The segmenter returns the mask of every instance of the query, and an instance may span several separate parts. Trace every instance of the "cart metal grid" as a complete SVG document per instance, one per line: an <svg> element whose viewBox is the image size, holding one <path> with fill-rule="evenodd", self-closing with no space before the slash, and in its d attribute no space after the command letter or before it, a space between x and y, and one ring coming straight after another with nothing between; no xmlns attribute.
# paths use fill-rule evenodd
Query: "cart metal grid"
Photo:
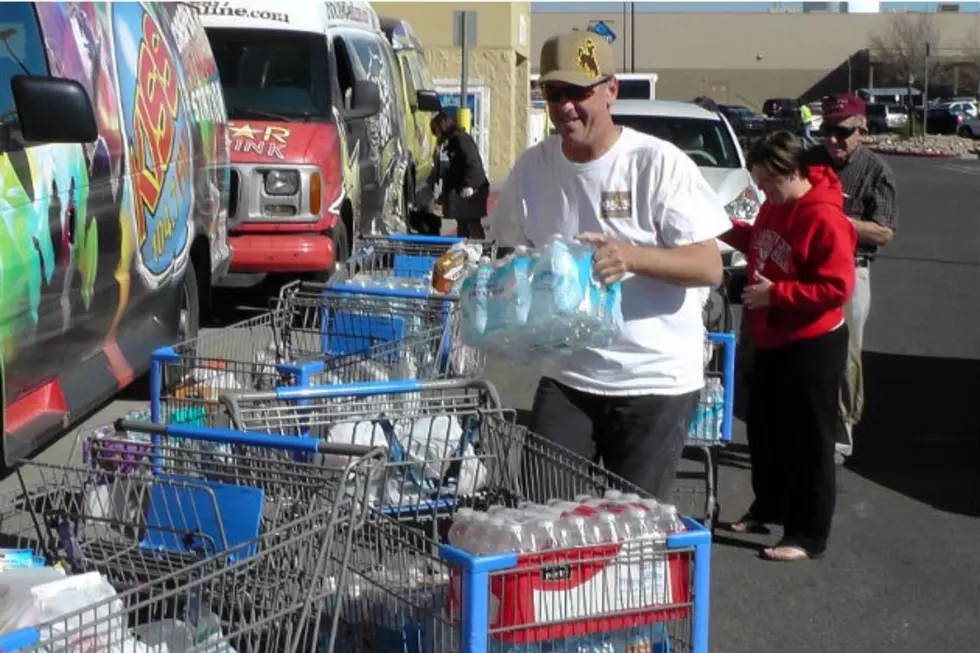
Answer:
<svg viewBox="0 0 980 653"><path fill-rule="evenodd" d="M360 275L375 277L388 276L404 279L425 280L430 278L435 261L454 245L463 242L475 244L481 246L483 255L492 259L496 257L497 247L495 241L479 240L468 240L457 237L399 234L391 235L359 236L355 250L335 281L350 280Z"/></svg>
<svg viewBox="0 0 980 653"><path fill-rule="evenodd" d="M154 425L120 420L116 431L147 434L147 441L112 436L82 441L83 465L73 466L29 462L16 471L26 500L21 508L30 514L48 559L61 561L74 573L97 571L107 576L117 587L132 588L166 575L173 576L198 559L233 561L226 552L324 505L332 510L334 523L321 525L325 538L337 522L362 519L370 500L367 494L385 459L385 450L366 447L330 445L314 440L214 429ZM159 433L175 428L180 441L163 441ZM296 459L299 452L320 457L314 463Z"/></svg>
<svg viewBox="0 0 980 653"><path fill-rule="evenodd" d="M158 651L169 642L179 650L249 653L280 651L331 652L341 616L331 606L340 606L335 597L346 592L349 565L337 553L350 545L349 536L357 531L348 524L339 525L333 537L324 537L324 528L335 518L332 509L320 506L256 539L237 544L227 551L232 562L223 565L215 558L196 560L172 575L162 575L138 586L53 619L0 636L0 650L8 652L104 650L109 651Z"/></svg>
<svg viewBox="0 0 980 653"><path fill-rule="evenodd" d="M365 447L331 446L311 440L201 428L175 427L183 438L248 447L238 459L217 461L189 447L145 446L137 442L107 438L82 443L86 465L75 467L30 462L17 469L21 492L2 497L0 532L23 546L29 522L38 537L32 547L44 552L49 562L57 561L73 574L100 572L122 595L3 638L1 650L40 650L87 641L122 643L126 628L140 621L143 635L154 638L152 622L179 616L195 627L195 637L218 633L218 649L232 639L238 651L314 650L321 639L326 596L343 590L354 533L366 520L373 480L384 460L384 450ZM299 451L344 457L340 466L302 464L281 453ZM157 434L167 429L158 425L120 421L117 429ZM337 615L330 615L329 642L337 626Z"/></svg>
<svg viewBox="0 0 980 653"><path fill-rule="evenodd" d="M438 537L427 536L419 527L378 514L355 538L350 577L337 640L337 651L456 651L463 653L512 650L569 651L573 643L595 650L633 650L707 653L708 645L711 532L693 519L683 518L685 530L629 544L578 547L526 554L502 553L478 557L443 542L456 510L463 506L484 510L493 504L515 507L522 501L542 502L554 498L570 500L580 495L600 496L608 489L650 495L583 458L576 456L492 412L482 414L483 422L475 440L475 456L486 469L487 481L476 493L456 495L439 520ZM541 598L549 577L563 588ZM601 589L574 580L602 577Z"/></svg>
<svg viewBox="0 0 980 653"><path fill-rule="evenodd" d="M217 396L221 391L269 390L276 387L412 378L435 379L476 374L483 369L483 357L455 336L458 320L450 319L447 305L441 299L422 297L396 300L390 297L310 289L306 284L293 284L284 290L274 311L154 352L151 361L151 422L223 426L217 419Z"/></svg>

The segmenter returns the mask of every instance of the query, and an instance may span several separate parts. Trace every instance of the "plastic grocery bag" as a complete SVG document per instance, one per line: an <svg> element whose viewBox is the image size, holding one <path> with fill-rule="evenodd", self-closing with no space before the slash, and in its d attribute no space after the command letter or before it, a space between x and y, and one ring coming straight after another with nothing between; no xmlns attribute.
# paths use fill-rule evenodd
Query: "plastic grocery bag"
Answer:
<svg viewBox="0 0 980 653"><path fill-rule="evenodd" d="M129 634L123 602L116 597L116 591L98 571L66 577L31 588L30 607L17 627L22 628L43 623L49 625L41 630L42 649L50 653L64 653L80 650L114 653L147 653L151 649Z"/></svg>

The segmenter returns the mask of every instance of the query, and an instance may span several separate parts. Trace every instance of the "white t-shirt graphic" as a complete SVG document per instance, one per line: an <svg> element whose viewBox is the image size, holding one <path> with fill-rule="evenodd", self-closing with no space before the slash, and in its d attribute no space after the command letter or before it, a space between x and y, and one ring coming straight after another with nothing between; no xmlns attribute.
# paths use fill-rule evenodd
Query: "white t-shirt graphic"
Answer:
<svg viewBox="0 0 980 653"><path fill-rule="evenodd" d="M635 245L670 248L713 239L732 227L720 201L692 160L673 144L625 127L615 145L599 159L583 164L573 163L563 155L559 136L553 136L525 151L517 161L488 221L490 234L501 246L542 245L552 235L574 236L583 232L598 232ZM582 350L569 359L545 362L544 375L575 389L596 394L617 396L650 394L677 395L699 390L703 385L704 332L702 310L705 289L683 287L647 277L631 276L623 281L623 310L626 328L622 336L608 348Z"/></svg>

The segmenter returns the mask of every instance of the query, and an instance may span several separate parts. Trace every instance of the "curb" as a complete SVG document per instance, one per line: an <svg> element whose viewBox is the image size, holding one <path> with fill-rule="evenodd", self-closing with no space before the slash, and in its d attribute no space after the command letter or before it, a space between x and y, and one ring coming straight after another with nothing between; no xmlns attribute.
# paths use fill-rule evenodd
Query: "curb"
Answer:
<svg viewBox="0 0 980 653"><path fill-rule="evenodd" d="M866 146L870 150L879 154L883 155L928 158L948 159L959 158L962 155L924 152L893 151L881 148L870 146Z"/></svg>

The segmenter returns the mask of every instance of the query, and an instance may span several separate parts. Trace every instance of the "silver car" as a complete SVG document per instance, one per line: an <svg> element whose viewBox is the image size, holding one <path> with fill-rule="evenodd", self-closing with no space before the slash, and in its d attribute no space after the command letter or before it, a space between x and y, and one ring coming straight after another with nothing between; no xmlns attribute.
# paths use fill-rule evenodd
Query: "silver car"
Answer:
<svg viewBox="0 0 980 653"><path fill-rule="evenodd" d="M764 199L762 192L755 186L745 166L745 158L734 132L727 120L719 113L712 112L692 103L655 100L619 100L613 106L613 116L616 123L673 143L690 156L718 196L730 218L749 221L754 220ZM726 244L718 241L727 268L740 268L746 265L745 257Z"/></svg>

